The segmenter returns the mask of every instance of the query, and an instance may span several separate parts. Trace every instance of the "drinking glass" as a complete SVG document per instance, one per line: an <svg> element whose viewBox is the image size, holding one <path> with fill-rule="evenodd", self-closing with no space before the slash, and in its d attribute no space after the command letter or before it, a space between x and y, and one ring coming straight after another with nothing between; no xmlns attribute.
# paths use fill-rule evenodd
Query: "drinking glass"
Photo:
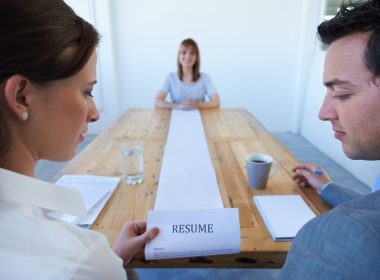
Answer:
<svg viewBox="0 0 380 280"><path fill-rule="evenodd" d="M131 185L140 184L143 180L143 168L144 170L143 161L142 145L140 142L128 141L120 145L121 165L123 176L126 183Z"/></svg>

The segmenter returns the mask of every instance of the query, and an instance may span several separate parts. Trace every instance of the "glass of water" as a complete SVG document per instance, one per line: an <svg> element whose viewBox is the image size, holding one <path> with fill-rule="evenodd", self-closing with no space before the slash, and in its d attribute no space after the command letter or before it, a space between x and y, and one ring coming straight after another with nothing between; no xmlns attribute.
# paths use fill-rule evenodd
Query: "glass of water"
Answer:
<svg viewBox="0 0 380 280"><path fill-rule="evenodd" d="M122 172L126 183L131 185L140 184L143 180L143 161L142 144L139 142L129 141L120 145L121 165Z"/></svg>

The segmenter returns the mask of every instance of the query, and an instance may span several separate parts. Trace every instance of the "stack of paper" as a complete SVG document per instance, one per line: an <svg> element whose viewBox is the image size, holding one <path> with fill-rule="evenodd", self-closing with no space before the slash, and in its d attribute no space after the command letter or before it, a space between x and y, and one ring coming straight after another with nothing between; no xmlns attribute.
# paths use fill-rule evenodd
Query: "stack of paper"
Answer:
<svg viewBox="0 0 380 280"><path fill-rule="evenodd" d="M170 124L159 180L154 210L190 210L223 208L223 202L220 193L214 169L211 160L200 114L198 110L184 111L173 109Z"/></svg>
<svg viewBox="0 0 380 280"><path fill-rule="evenodd" d="M153 240L147 243L145 247L145 256L147 260L226 254L240 253L240 230L238 209L224 209L214 169L211 160L200 114L198 110L185 111L173 110L171 117L170 126L162 164L154 210L149 212L147 220L147 228L159 227L160 231L159 235Z"/></svg>
<svg viewBox="0 0 380 280"><path fill-rule="evenodd" d="M292 240L303 225L316 216L304 201L300 195L264 195L260 196L254 196L253 201L258 209L271 236L274 241L287 241Z"/></svg>
<svg viewBox="0 0 380 280"><path fill-rule="evenodd" d="M87 225L91 225L95 220L106 203L116 188L120 180L120 177L111 177L88 175L63 175L56 183L57 185L62 186L68 187L79 191L82 197L86 210L88 217L83 219L79 219L75 216L67 214L62 215L59 219L82 226Z"/></svg>

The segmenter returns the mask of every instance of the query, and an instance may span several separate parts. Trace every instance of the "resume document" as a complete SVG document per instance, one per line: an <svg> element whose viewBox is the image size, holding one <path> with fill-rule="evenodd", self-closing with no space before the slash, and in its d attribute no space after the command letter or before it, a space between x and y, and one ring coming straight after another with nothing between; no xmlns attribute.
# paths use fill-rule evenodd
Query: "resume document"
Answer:
<svg viewBox="0 0 380 280"><path fill-rule="evenodd" d="M164 259L225 254L232 254L240 252L240 230L238 209L234 208L202 210L157 211L149 211L147 228L158 227L160 231L159 235L154 239L145 245L145 256L146 260Z"/></svg>

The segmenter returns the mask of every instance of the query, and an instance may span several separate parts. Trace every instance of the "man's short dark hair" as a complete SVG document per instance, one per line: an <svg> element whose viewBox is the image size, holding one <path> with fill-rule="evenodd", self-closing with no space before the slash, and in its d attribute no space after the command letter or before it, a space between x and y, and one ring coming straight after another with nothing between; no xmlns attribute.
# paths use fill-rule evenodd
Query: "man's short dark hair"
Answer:
<svg viewBox="0 0 380 280"><path fill-rule="evenodd" d="M324 44L329 45L335 41L343 37L357 33L364 32L368 32L370 33L365 53L365 63L370 72L376 77L380 76L380 0L369 0L371 1L351 3L351 1L347 3L343 2L337 15L330 20L322 23L318 26L318 34L320 39Z"/></svg>

